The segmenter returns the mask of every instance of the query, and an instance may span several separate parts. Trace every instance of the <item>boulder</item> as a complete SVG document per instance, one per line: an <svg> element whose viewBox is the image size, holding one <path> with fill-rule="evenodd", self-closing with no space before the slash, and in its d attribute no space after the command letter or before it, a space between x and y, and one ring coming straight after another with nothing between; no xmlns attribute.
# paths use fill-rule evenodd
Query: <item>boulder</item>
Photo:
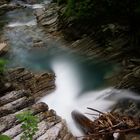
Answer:
<svg viewBox="0 0 140 140"><path fill-rule="evenodd" d="M1 56L8 52L8 45L5 43L0 43L0 56Z"/></svg>

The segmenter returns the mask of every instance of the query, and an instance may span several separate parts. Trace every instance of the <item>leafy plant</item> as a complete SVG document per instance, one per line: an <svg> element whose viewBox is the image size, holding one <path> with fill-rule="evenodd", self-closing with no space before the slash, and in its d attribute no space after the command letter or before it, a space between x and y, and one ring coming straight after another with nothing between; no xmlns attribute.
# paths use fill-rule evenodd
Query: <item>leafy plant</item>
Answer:
<svg viewBox="0 0 140 140"><path fill-rule="evenodd" d="M0 140L11 140L11 138L6 135L0 135Z"/></svg>
<svg viewBox="0 0 140 140"><path fill-rule="evenodd" d="M38 129L38 118L35 116L33 116L31 111L26 111L28 112L24 112L20 114L16 115L17 119L21 122L22 122L22 126L21 127L23 131L23 135L21 136L21 140L32 140L33 138L33 137Z"/></svg>

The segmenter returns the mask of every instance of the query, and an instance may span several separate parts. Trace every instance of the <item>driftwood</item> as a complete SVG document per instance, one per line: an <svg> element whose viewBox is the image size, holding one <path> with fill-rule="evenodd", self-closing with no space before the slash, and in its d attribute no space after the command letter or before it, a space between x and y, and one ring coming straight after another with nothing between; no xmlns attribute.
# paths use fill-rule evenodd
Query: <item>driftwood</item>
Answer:
<svg viewBox="0 0 140 140"><path fill-rule="evenodd" d="M117 134L118 136L116 137L121 137L121 140L125 140L125 135L128 133L136 133L140 132L140 120L139 118L135 118L128 116L120 116L119 114L110 112L104 113L95 109L89 108L87 109L89 109L97 113L98 113L99 117L97 119L97 115L96 113L96 118L95 120L91 120L84 115L76 111L73 111L72 114L73 119L75 120L78 125L82 130L85 134L84 136L78 137L76 138L84 138L84 140L91 140L89 139L96 140L114 140L113 134ZM94 114L89 114L92 115L94 116Z"/></svg>

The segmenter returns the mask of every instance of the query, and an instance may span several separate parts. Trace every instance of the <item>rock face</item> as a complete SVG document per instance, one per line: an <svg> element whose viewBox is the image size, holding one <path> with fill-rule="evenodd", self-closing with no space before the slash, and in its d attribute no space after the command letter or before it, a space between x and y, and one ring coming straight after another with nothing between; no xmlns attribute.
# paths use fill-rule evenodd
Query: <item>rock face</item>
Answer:
<svg viewBox="0 0 140 140"><path fill-rule="evenodd" d="M130 60L132 59L127 59L127 64L124 65L123 63L122 66L123 70L122 75L120 79L120 81L116 87L122 89L122 88L124 89L128 89L134 91L138 93L140 92L140 81L139 83L140 79L140 66L139 66L140 64L136 63L132 61ZM137 60L138 62L138 59L134 59Z"/></svg>
<svg viewBox="0 0 140 140"><path fill-rule="evenodd" d="M44 73L38 74L34 74L28 71L23 68L19 68L15 69L12 69L7 72L7 74L6 74L10 82L11 80L13 85L16 89L20 90L18 89L26 89L30 91L33 97L34 96L36 99L37 100L41 97L45 95L55 88L55 75L50 73Z"/></svg>
<svg viewBox="0 0 140 140"><path fill-rule="evenodd" d="M35 75L27 71L23 68L19 68L15 70L11 70L7 73L9 78L8 77L9 82L11 80L15 89L15 90L10 91L0 94L0 133L6 135L7 135L13 139L11 140L19 140L23 132L21 128L21 123L17 120L16 115L25 111L31 110L33 113L33 115L37 116L39 120L38 126L38 130L33 139L34 140L58 140L56 139L63 140L75 140L75 139L71 133L69 132L65 121L58 116L57 115L54 110L49 110L48 106L44 103L40 102L41 103L36 103L36 100L38 96L42 96L52 89L53 87L54 89L54 76L53 74L49 74L47 73L39 75ZM23 90L26 89L28 90Z"/></svg>
<svg viewBox="0 0 140 140"><path fill-rule="evenodd" d="M35 12L35 14L37 21L40 25L45 26L46 29L48 29L48 32L52 32L56 30L57 26L58 13L57 15L58 8L56 4L54 3L50 3L52 4L47 5L43 8L37 9Z"/></svg>
<svg viewBox="0 0 140 140"><path fill-rule="evenodd" d="M0 3L0 5L10 2L10 0L1 0Z"/></svg>
<svg viewBox="0 0 140 140"><path fill-rule="evenodd" d="M0 56L3 55L8 52L8 47L6 43L0 43Z"/></svg>

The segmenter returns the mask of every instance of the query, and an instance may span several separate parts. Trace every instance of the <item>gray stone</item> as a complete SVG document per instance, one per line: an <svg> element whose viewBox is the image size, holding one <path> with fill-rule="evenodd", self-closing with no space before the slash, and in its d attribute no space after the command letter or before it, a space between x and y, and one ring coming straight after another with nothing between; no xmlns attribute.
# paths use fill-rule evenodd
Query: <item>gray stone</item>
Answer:
<svg viewBox="0 0 140 140"><path fill-rule="evenodd" d="M5 43L0 43L0 56L3 55L8 52L8 45Z"/></svg>

